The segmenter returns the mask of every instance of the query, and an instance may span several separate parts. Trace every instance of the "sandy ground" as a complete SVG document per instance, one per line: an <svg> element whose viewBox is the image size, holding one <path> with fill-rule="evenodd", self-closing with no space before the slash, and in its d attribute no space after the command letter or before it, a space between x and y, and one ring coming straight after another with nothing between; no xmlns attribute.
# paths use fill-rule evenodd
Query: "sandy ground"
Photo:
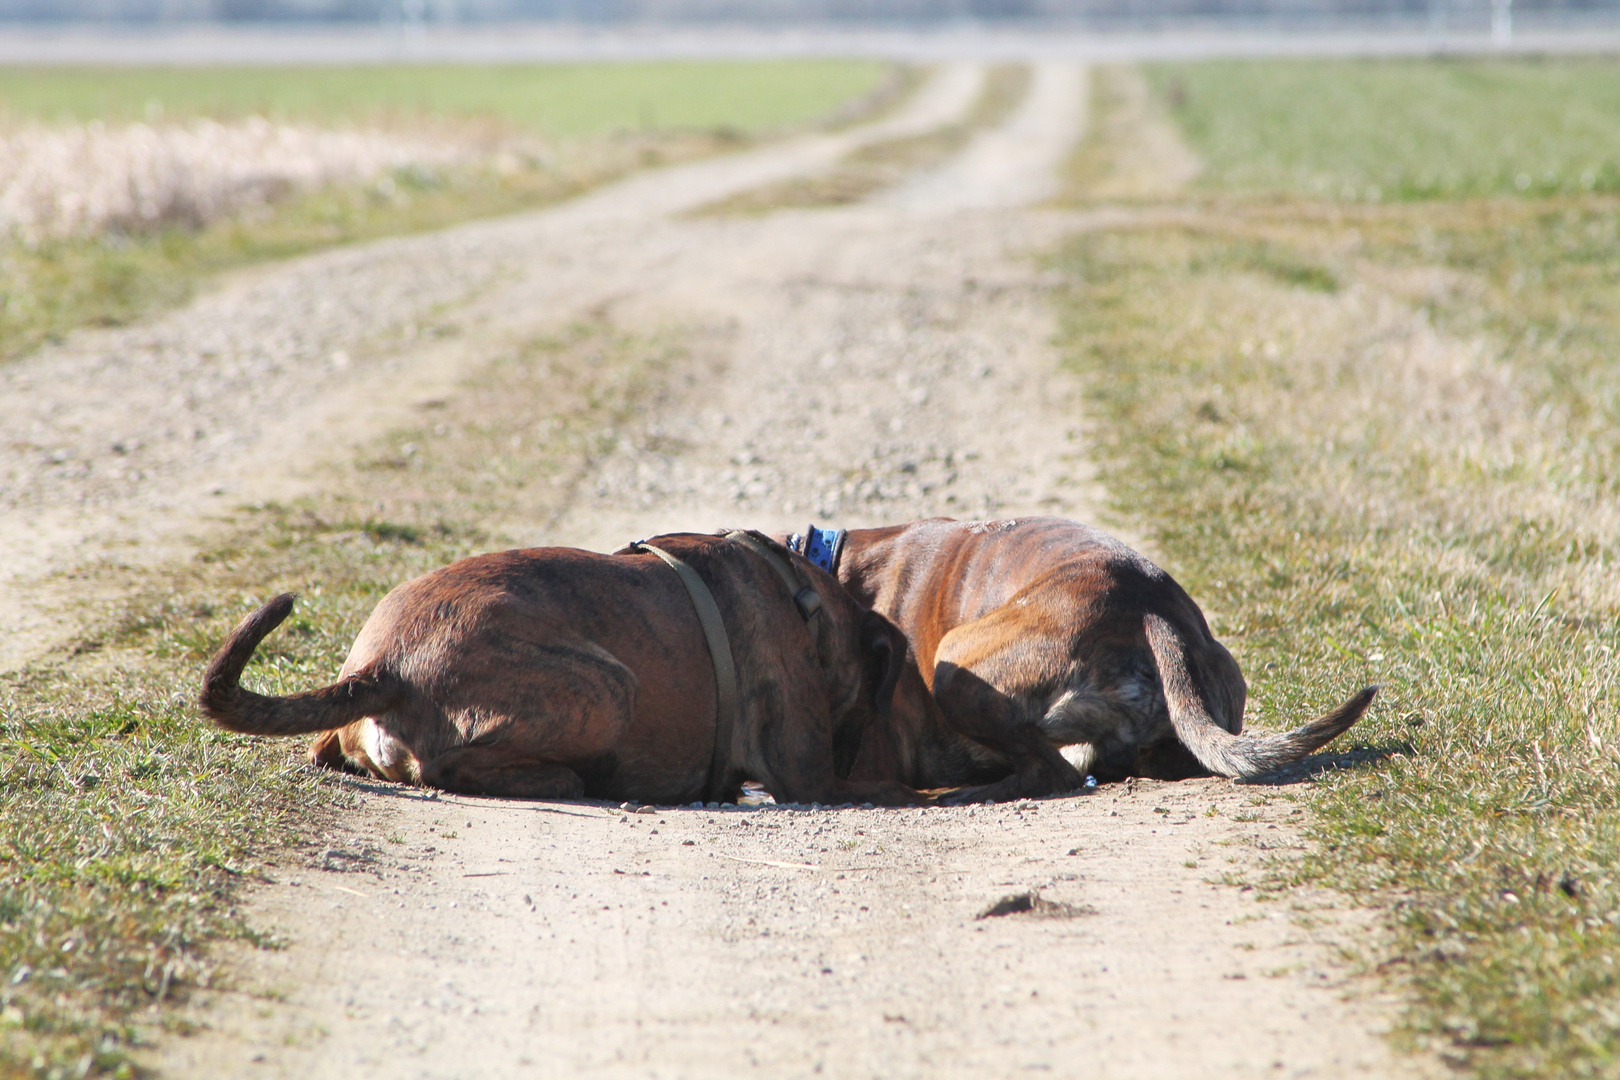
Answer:
<svg viewBox="0 0 1620 1080"><path fill-rule="evenodd" d="M1213 781L1113 786L1089 797L966 808L913 810L669 809L643 814L582 805L533 806L382 790L366 796L351 829L333 835L258 897L256 919L280 928L290 947L243 957L253 995L215 995L197 1013L213 1030L165 1047L170 1074L200 1077L714 1077L741 1073L793 1077L1389 1077L1403 1075L1375 1035L1373 1002L1348 998L1345 977L1299 920L1330 919L1341 934L1352 925L1308 895L1267 902L1218 878L1294 846L1295 807ZM1001 898L1030 892L1050 908L978 919Z"/></svg>
<svg viewBox="0 0 1620 1080"><path fill-rule="evenodd" d="M1222 882L1299 848L1297 790L1201 782L1119 785L1086 797L957 809L671 808L639 813L594 805L499 803L357 784L355 813L252 895L249 918L281 936L285 949L235 951L236 986L192 1001L196 1035L163 1039L153 1061L167 1075L202 1077L714 1076L750 1068L787 1076L1395 1076L1411 1070L1378 1038L1387 1010L1333 963L1333 945L1363 926L1314 892L1272 898ZM826 167L859 142L929 128L967 109L984 75L978 64L948 66L900 115L873 126L636 178L548 212L319 256L241 276L185 310L135 330L80 335L0 374L0 426L17 436L0 450L1 543L19 553L0 594L10 665L42 653L71 630L74 608L97 589L96 563L174 559L208 535L215 505L310 491L355 446L403 421L414 402L447 393L507 344L589 315L625 328L694 334L724 360L636 422L549 520L490 522L512 540L609 548L657 531L730 525L866 524L929 515L1091 514L1097 494L1086 465L1077 389L1057 368L1040 251L1112 217L1034 209L1086 120L1083 71L1057 62L1039 65L1026 103L942 168L856 207L726 219L680 213L751 186ZM1035 911L976 918L1007 894L1039 894Z"/></svg>

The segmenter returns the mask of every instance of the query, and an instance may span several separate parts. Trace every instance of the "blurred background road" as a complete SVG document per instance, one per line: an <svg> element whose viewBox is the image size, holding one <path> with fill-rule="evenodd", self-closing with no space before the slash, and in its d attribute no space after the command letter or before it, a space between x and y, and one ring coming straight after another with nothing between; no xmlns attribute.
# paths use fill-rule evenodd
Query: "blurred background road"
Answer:
<svg viewBox="0 0 1620 1080"><path fill-rule="evenodd" d="M498 63L670 59L752 59L859 56L913 61L1058 59L1082 62L1317 56L1341 57L1506 54L1582 54L1620 49L1620 14L1582 6L1561 17L1524 20L1508 38L1496 37L1474 17L1431 27L1410 15L1388 20L1347 20L1343 26L1267 25L1264 19L1195 18L1182 26L1168 20L1156 29L945 25L915 28L802 25L778 29L731 24L697 27L678 25L537 25L400 27L369 25L314 28L300 24L241 27L200 24L61 25L0 22L0 63L219 64L387 63L400 61Z"/></svg>

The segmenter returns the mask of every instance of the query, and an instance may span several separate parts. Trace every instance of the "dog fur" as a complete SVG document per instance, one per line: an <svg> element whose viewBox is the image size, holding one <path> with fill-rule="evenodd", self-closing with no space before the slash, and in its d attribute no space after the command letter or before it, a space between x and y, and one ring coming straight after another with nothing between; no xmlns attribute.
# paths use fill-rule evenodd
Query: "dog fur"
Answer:
<svg viewBox="0 0 1620 1080"><path fill-rule="evenodd" d="M899 805L920 802L918 792L894 780L849 781L848 771L867 727L887 711L905 663L905 642L887 619L859 607L830 575L777 547L795 575L821 597L820 612L807 624L784 583L759 555L718 535L680 534L656 538L657 545L691 565L707 583L726 621L738 676L738 708L728 750L716 751L716 686L710 657L693 605L676 574L651 553L605 555L563 548L517 550L465 559L398 586L381 601L356 639L336 684L278 698L241 689L240 675L256 647L293 609L292 595L279 596L242 621L216 655L205 678L201 710L223 728L260 735L317 734L311 755L318 764L467 794L539 799L585 797L670 804L737 800L743 781L759 781L781 801Z"/></svg>
<svg viewBox="0 0 1620 1080"><path fill-rule="evenodd" d="M1253 777L1309 755L1357 722L1378 689L1369 686L1337 709L1292 731L1264 738L1241 735L1247 687L1235 659L1212 635L1198 606L1167 573L1114 538L1077 522L1041 516L1018 520L961 522L943 518L847 533L836 573L855 599L890 618L910 642L917 667L950 728L989 747L1010 764L1011 775L963 794L965 798L1007 798L1063 792L1077 786L1086 772L1108 781L1134 775L1171 779L1200 775ZM921 768L901 769L911 783L927 788L975 782L972 767L923 775ZM858 759L853 776L873 776L895 767L893 747L878 746L867 760Z"/></svg>

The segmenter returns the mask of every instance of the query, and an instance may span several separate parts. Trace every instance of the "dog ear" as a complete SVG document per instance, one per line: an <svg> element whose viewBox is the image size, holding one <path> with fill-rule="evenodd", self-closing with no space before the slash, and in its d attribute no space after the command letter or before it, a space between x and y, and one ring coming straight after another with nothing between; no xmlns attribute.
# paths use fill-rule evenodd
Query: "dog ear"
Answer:
<svg viewBox="0 0 1620 1080"><path fill-rule="evenodd" d="M865 683L873 688L872 704L881 716L888 716L891 710L894 694L904 666L908 644L903 634L881 614L868 610L863 617L861 640Z"/></svg>

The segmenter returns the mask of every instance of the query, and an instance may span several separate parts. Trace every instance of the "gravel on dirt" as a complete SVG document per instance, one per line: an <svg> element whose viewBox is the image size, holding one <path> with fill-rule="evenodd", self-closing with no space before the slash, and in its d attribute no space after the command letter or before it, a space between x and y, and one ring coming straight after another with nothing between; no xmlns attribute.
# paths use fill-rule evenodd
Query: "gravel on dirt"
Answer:
<svg viewBox="0 0 1620 1080"><path fill-rule="evenodd" d="M284 865L254 911L293 944L283 951L241 951L243 978L264 998L218 995L197 1016L216 1029L167 1047L171 1075L297 1077L710 1077L748 1072L785 1077L981 1078L1023 1075L1149 1077L1392 1077L1403 1073L1374 1034L1370 1003L1346 1001L1354 987L1298 920L1332 918L1344 933L1357 924L1313 895L1278 898L1221 882L1262 856L1293 853L1299 809L1285 797L1234 795L1225 781L1112 785L1091 796L948 809L660 808L645 814L603 805L505 803L377 788L349 829L317 839L305 861ZM1001 899L1031 893L1037 910L980 918Z"/></svg>

